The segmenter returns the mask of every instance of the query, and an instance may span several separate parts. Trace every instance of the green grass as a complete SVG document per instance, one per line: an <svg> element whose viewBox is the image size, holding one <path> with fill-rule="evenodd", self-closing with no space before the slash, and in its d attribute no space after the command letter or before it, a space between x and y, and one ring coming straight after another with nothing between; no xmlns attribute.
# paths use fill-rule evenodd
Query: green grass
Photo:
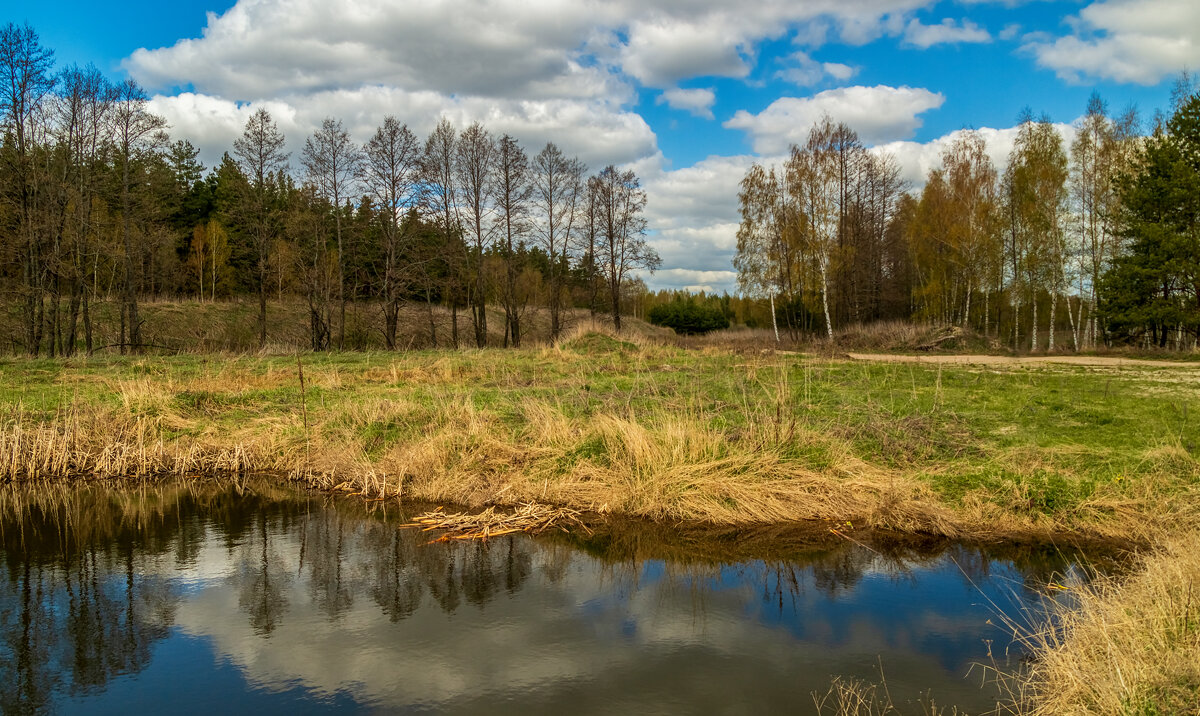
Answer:
<svg viewBox="0 0 1200 716"><path fill-rule="evenodd" d="M1027 511L1071 523L1088 504L1143 500L1148 489L1167 501L1194 491L1200 476L1197 459L1200 442L1200 368L1043 366L999 367L850 362L786 355L749 357L714 349L692 350L620 340L601 334L585 334L556 349L305 354L306 400L312 432L328 442L352 441L351 451L372 461L447 424L446 408L470 405L495 434L516 446L538 439L541 427L526 418L529 404L549 406L577 429L577 440L553 459L564 475L582 464L615 465L612 443L588 428L596 416L613 416L655 429L674 418L719 437L713 453L718 459L738 451L770 451L789 464L821 473L856 460L882 474L918 480L952 508L986 504L1003 511ZM286 424L295 436L302 402L295 356L178 356L0 360L0 413L30 424L58 421L83 405L163 421L169 438Z"/></svg>

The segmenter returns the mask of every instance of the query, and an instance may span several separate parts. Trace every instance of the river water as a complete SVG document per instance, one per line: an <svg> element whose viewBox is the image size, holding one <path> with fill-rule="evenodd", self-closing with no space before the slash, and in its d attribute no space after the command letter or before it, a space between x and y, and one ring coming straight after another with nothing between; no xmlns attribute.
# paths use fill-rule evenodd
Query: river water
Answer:
<svg viewBox="0 0 1200 716"><path fill-rule="evenodd" d="M824 540L777 531L706 534L665 526L613 525L593 535L506 536L483 544L426 544L430 535L398 527L408 519L399 505L308 494L265 483L239 486L192 482L121 488L29 486L0 488L0 538L5 566L0 583L0 705L5 713L294 713L346 711L471 714L724 714L817 713L814 696L827 694L834 678L883 681L901 712L923 713L929 702L980 714L995 706L998 693L987 667L1016 668L1021 658L997 615L1037 613L1050 581L1070 587L1084 578L1076 555L1047 547L980 548L949 543L861 545L826 534Z"/></svg>

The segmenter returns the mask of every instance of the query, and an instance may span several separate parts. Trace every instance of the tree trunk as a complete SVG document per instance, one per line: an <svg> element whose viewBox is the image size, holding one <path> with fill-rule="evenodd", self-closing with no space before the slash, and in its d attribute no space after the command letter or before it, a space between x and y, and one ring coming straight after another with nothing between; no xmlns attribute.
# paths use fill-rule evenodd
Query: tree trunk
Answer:
<svg viewBox="0 0 1200 716"><path fill-rule="evenodd" d="M1036 352L1038 349L1038 335L1037 312L1037 298L1035 294L1031 303L1032 310L1031 327L1031 352Z"/></svg>
<svg viewBox="0 0 1200 716"><path fill-rule="evenodd" d="M831 343L833 339L832 322L831 324L828 296L827 267L825 259L820 261L820 270L822 285L822 302L825 321L827 331L827 337Z"/></svg>
<svg viewBox="0 0 1200 716"><path fill-rule="evenodd" d="M774 298L774 292L770 292L770 306L773 330L774 332L774 337L776 345L778 345L780 341L779 336Z"/></svg>

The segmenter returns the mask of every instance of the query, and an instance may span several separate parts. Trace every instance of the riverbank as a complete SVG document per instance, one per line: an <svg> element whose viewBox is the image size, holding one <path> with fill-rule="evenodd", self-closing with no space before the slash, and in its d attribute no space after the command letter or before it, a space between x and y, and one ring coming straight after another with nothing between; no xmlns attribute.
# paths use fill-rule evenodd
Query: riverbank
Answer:
<svg viewBox="0 0 1200 716"><path fill-rule="evenodd" d="M591 511L663 520L742 525L807 520L948 537L991 538L1072 536L1154 543L1200 517L1200 431L1193 417L1200 404L1200 366L950 365L868 363L785 354L738 354L718 349L691 350L588 332L550 348L445 352L139 357L0 361L0 406L6 416L0 436L0 476L7 478L270 472L375 499L397 497L479 506L536 500Z"/></svg>

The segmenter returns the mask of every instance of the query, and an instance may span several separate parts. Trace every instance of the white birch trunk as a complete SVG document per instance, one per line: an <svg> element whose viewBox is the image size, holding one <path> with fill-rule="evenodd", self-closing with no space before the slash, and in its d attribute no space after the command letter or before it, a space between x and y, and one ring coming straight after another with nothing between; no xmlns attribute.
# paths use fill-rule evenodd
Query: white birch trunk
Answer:
<svg viewBox="0 0 1200 716"><path fill-rule="evenodd" d="M773 291L770 294L770 306L773 330L774 330L774 335L775 343L778 345L780 341L777 323L776 312Z"/></svg>
<svg viewBox="0 0 1200 716"><path fill-rule="evenodd" d="M1037 300L1035 295L1032 302L1031 335L1031 352L1036 352L1038 348L1038 335L1037 312Z"/></svg>
<svg viewBox="0 0 1200 716"><path fill-rule="evenodd" d="M1053 290L1051 297L1048 345L1048 352L1054 352L1055 332L1055 324L1057 300L1057 293Z"/></svg>
<svg viewBox="0 0 1200 716"><path fill-rule="evenodd" d="M833 338L833 334L829 308L828 299L827 271L826 260L822 259L820 263L820 267L822 286L822 298L824 315L826 323L828 339L832 342Z"/></svg>
<svg viewBox="0 0 1200 716"><path fill-rule="evenodd" d="M967 329L969 323L972 295L972 287L969 281L967 285L965 307L962 322L962 327Z"/></svg>
<svg viewBox="0 0 1200 716"><path fill-rule="evenodd" d="M1067 311L1069 319L1072 337L1072 343L1074 351L1077 352L1080 350L1080 338L1078 326L1081 325L1076 321L1076 317L1071 306L1069 294L1066 298L1067 304ZM1080 321L1082 320L1082 300L1079 301Z"/></svg>

